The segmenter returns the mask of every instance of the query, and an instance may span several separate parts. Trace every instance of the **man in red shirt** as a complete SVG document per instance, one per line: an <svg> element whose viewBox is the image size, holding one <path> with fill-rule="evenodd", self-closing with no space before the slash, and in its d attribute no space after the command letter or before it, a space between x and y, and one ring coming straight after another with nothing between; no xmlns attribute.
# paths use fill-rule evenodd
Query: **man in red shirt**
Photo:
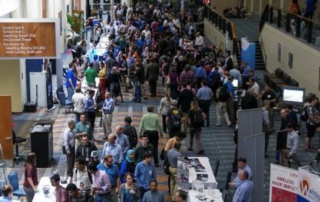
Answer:
<svg viewBox="0 0 320 202"><path fill-rule="evenodd" d="M56 202L69 202L68 198L68 194L66 190L66 189L61 186L60 185L60 176L57 174L55 174L50 177L51 185L56 188L55 193L56 198Z"/></svg>

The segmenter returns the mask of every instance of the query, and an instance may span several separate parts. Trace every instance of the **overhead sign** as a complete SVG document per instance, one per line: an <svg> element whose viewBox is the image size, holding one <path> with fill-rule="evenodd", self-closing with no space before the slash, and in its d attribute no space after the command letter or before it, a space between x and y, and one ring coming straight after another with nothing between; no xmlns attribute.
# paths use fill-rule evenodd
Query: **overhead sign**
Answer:
<svg viewBox="0 0 320 202"><path fill-rule="evenodd" d="M271 165L270 186L270 194L269 201L272 202L283 202L281 201L295 202L297 201L298 181L298 171L283 166L272 164Z"/></svg>
<svg viewBox="0 0 320 202"><path fill-rule="evenodd" d="M60 35L57 33L60 33L60 28L58 19L0 19L0 58L6 58L4 59L15 58L60 58L60 53L59 49L60 43Z"/></svg>

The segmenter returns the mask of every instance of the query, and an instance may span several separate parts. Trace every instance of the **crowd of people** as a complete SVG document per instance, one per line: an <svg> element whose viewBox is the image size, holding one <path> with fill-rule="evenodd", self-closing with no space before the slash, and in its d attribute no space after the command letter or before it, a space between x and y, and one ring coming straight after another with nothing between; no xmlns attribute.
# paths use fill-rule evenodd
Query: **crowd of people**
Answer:
<svg viewBox="0 0 320 202"><path fill-rule="evenodd" d="M85 46L82 42L73 61L66 72L66 86L69 100L74 106L75 120L68 121L68 126L63 133L63 152L67 158L67 175L72 179L65 189L59 185L60 177L57 173L50 178L52 186L56 187L56 202L83 201L110 202L134 202L138 201L147 202L157 201L164 202L164 193L158 190L156 167L160 166L160 157L167 160L169 166L168 179L168 191L173 201L180 202L186 201L187 195L176 187L177 159L183 156L181 152L181 143L188 135L190 140L187 146L189 151L194 151L194 137L197 143L197 155L202 155L206 152L201 139L202 128L212 126L221 127L225 122L227 126L236 128L234 134L237 145L237 110L257 108L262 100L263 119L262 121L266 139L265 155L268 159L268 137L275 131L273 115L279 99L276 93L267 84L261 93L256 72L244 61L239 67L234 60L230 51L226 51L225 58L219 58L215 49L205 43L204 38L192 25L194 15L187 12L174 13L170 2L155 5L138 2L135 6L119 5L115 7L114 20L102 21L95 27L91 45L86 52ZM138 130L133 126L131 117L124 117L123 126L119 125L112 129L113 113L116 105L119 105L118 96L123 103L122 90L133 93L133 102L140 103L149 98L145 90L149 88L151 97L156 97L158 84L165 88L165 92L159 103L160 107L159 112L151 105L147 107L147 112L142 117ZM288 135L286 150L278 154L280 163L284 165L293 157L297 160L296 154L298 143L299 124L291 105L286 105L281 111L281 131L286 131ZM232 170L238 173L236 179L228 184L237 189L233 201L250 201L253 192L252 173L245 159L236 155ZM86 81L89 87L99 87L103 129L106 141L100 153L95 144L96 139L94 132L96 112L99 104L94 98L96 92L91 89L86 97L81 90L81 80ZM314 96L306 100L307 122L307 135L305 145L306 152L312 150L310 142L316 131L320 132L316 106L319 100ZM32 202L38 183L35 154L31 153L26 158L24 189L27 195L27 201ZM95 54L96 47L101 37L108 37L112 42L101 55ZM162 154L158 154L158 143L164 132L170 135ZM212 123L209 112L214 101L216 108L216 123ZM5 197L12 196L12 188L4 186L2 191ZM246 92L244 97L239 96L242 91ZM97 76L100 83L94 82ZM314 159L320 161L319 155Z"/></svg>

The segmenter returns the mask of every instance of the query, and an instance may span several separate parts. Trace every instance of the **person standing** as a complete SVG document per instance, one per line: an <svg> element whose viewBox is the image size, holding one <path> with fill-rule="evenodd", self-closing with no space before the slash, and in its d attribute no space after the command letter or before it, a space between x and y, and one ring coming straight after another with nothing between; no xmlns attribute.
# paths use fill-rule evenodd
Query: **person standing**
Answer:
<svg viewBox="0 0 320 202"><path fill-rule="evenodd" d="M140 137L143 134L147 135L149 138L150 143L153 145L154 149L153 154L154 154L155 166L157 167L159 166L158 149L159 134L160 132L160 136L163 137L161 124L160 124L159 120L158 115L154 113L154 106L148 106L147 109L148 112L142 116L142 119L141 119L139 131L140 131Z"/></svg>
<svg viewBox="0 0 320 202"><path fill-rule="evenodd" d="M239 172L238 177L242 183L238 186L233 198L233 202L251 202L254 188L253 182L250 180L249 179L249 173L245 170L243 170Z"/></svg>
<svg viewBox="0 0 320 202"><path fill-rule="evenodd" d="M65 152L65 153L67 156L67 174L68 176L72 176L73 166L74 168L75 154L75 143L76 145L75 138L75 132L74 134L75 122L72 120L68 122L68 127L64 130L63 135L63 144Z"/></svg>
<svg viewBox="0 0 320 202"><path fill-rule="evenodd" d="M151 180L149 184L149 188L150 190L144 193L146 194L142 195L141 193L141 196L143 196L142 202L165 202L165 200L164 195L162 191L158 191L158 182L155 180Z"/></svg>
<svg viewBox="0 0 320 202"><path fill-rule="evenodd" d="M85 72L85 76L87 84L90 87L96 87L95 79L98 75L96 71L96 70L93 69L93 65L92 61L89 65L89 67Z"/></svg>
<svg viewBox="0 0 320 202"><path fill-rule="evenodd" d="M179 202L186 202L187 200L187 193L181 190L179 190L175 192L174 197L174 201Z"/></svg>
<svg viewBox="0 0 320 202"><path fill-rule="evenodd" d="M234 181L229 183L229 186L238 188L241 185L242 181L239 177L241 172L244 171L245 171L249 174L248 175L247 179L252 180L252 172L251 168L247 165L247 160L244 158L240 157L239 159L238 157L238 172L237 176L234 180Z"/></svg>
<svg viewBox="0 0 320 202"><path fill-rule="evenodd" d="M74 183L77 187L81 191L90 193L90 191L92 183L92 177L87 168L85 159L81 157L75 160L75 168L73 172L72 183Z"/></svg>
<svg viewBox="0 0 320 202"><path fill-rule="evenodd" d="M159 66L156 62L156 58L154 57L153 56L150 60L150 62L147 66L146 71L146 79L148 80L149 84L149 86L151 97L156 97L156 86L158 78L159 72Z"/></svg>
<svg viewBox="0 0 320 202"><path fill-rule="evenodd" d="M66 84L65 84L67 89L68 97L67 99L68 103L72 103L72 97L74 93L74 90L76 86L77 82L77 80L74 74L74 68L75 68L73 63L70 63L69 66L69 68L66 73Z"/></svg>
<svg viewBox="0 0 320 202"><path fill-rule="evenodd" d="M210 125L209 112L210 110L211 100L213 96L212 90L208 87L207 88L207 84L205 80L202 80L201 83L201 87L197 92L196 96L198 99L200 109L205 113L206 125L208 128Z"/></svg>
<svg viewBox="0 0 320 202"><path fill-rule="evenodd" d="M109 76L110 85L110 90L113 98L115 102L115 105L118 105L118 97L120 94L121 100L121 102L123 102L123 98L121 90L120 79L121 81L121 76L117 69L117 67L113 67L111 72Z"/></svg>
<svg viewBox="0 0 320 202"><path fill-rule="evenodd" d="M117 127L116 125L116 143L120 145L122 149L122 153L125 158L126 154L130 147L130 145L128 137L122 133L123 129L122 131L122 126L118 125Z"/></svg>
<svg viewBox="0 0 320 202"><path fill-rule="evenodd" d="M85 101L84 103L84 107L86 114L87 117L89 122L90 122L92 130L93 133L94 129L96 115L95 113L96 105L95 100L93 99L95 92L94 90L90 90L89 92L89 96L88 97Z"/></svg>
<svg viewBox="0 0 320 202"><path fill-rule="evenodd" d="M269 100L270 102L270 107L268 108L269 118L269 123L270 121L269 127L269 131L273 131L274 129L274 107L275 107L277 102L277 98L276 93L272 90L268 84L266 84L263 91L258 98L259 99L260 99L264 102L265 100Z"/></svg>
<svg viewBox="0 0 320 202"><path fill-rule="evenodd" d="M94 196L95 200L95 202L109 202L111 197L111 184L108 176L106 172L99 170L98 169L96 165L97 164L91 163L88 165L88 169L92 176L93 181L91 189L91 195Z"/></svg>
<svg viewBox="0 0 320 202"><path fill-rule="evenodd" d="M231 51L228 50L226 53L226 54L225 58L226 56L224 67L225 70L229 72L233 67L233 59L231 57Z"/></svg>
<svg viewBox="0 0 320 202"><path fill-rule="evenodd" d="M163 131L165 133L167 133L167 129L166 118L171 105L171 99L168 91L165 92L165 97L162 98L160 102L159 116L161 113L162 117L162 121Z"/></svg>
<svg viewBox="0 0 320 202"><path fill-rule="evenodd" d="M123 184L125 181L125 176L127 173L131 173L133 176L135 169L136 165L135 160L135 151L131 149L127 151L126 157L123 161L120 168L120 180Z"/></svg>
<svg viewBox="0 0 320 202"><path fill-rule="evenodd" d="M123 128L123 129L122 133L128 137L130 145L130 149L131 149L135 148L138 142L138 137L137 132L135 127L131 125L132 121L131 117L127 116L124 120L125 124Z"/></svg>
<svg viewBox="0 0 320 202"><path fill-rule="evenodd" d="M73 110L76 116L76 118L75 122L78 123L80 120L80 114L84 113L85 111L84 103L85 101L85 97L83 93L82 94L81 89L80 87L76 87L75 90L76 93L72 96L72 101L74 108L74 110Z"/></svg>
<svg viewBox="0 0 320 202"><path fill-rule="evenodd" d="M292 158L298 164L299 168L301 165L297 158L296 154L298 146L298 141L299 137L296 131L294 130L293 125L294 124L289 123L286 125L287 135L287 140L286 149L282 151L281 165L285 166L287 162L289 167L291 166L290 159Z"/></svg>
<svg viewBox="0 0 320 202"><path fill-rule="evenodd" d="M263 131L265 134L265 158L268 158L268 153L267 155L268 147L270 132L269 130L270 126L270 121L269 117L268 108L270 108L270 102L269 100L265 100L263 103L262 109L262 113Z"/></svg>
<svg viewBox="0 0 320 202"><path fill-rule="evenodd" d="M242 87L242 79L240 71L238 69L238 65L234 65L232 69L231 69L229 73L231 77L232 75L234 79L237 80L238 80L238 86L241 87Z"/></svg>
<svg viewBox="0 0 320 202"><path fill-rule="evenodd" d="M50 177L51 185L51 186L55 187L55 192L56 202L69 202L68 197L68 195L66 189L61 186L60 183L60 176L57 174L55 174Z"/></svg>
<svg viewBox="0 0 320 202"><path fill-rule="evenodd" d="M117 165L119 165L122 161L123 158L122 149L120 145L116 143L116 135L111 133L108 137L108 141L104 143L102 152L100 160L102 164L104 160L104 157L108 154L110 154L113 158L113 163Z"/></svg>
<svg viewBox="0 0 320 202"><path fill-rule="evenodd" d="M101 70L100 70L98 75L99 79L99 86L100 94L102 95L103 99L106 91L106 72L107 74L106 66L104 62L101 62L100 65Z"/></svg>
<svg viewBox="0 0 320 202"><path fill-rule="evenodd" d="M226 88L222 83L222 81L219 81L219 86L220 86L216 91L216 102L217 100L216 111L217 121L216 126L221 126L221 116L222 114L226 122L229 127L232 126L227 111L227 102L230 97L228 90Z"/></svg>
<svg viewBox="0 0 320 202"><path fill-rule="evenodd" d="M187 126L188 118L188 110L190 109L191 105L191 103L194 99L194 95L192 90L187 88L187 83L182 83L182 89L179 94L178 103L178 108L180 108L183 114L182 121L182 131L186 133L188 132L188 124Z"/></svg>
<svg viewBox="0 0 320 202"><path fill-rule="evenodd" d="M38 178L36 164L36 155L33 153L29 153L26 158L26 163L24 167L25 167L24 173L24 177L23 188L26 194L27 202L32 202L36 191L38 187Z"/></svg>
<svg viewBox="0 0 320 202"><path fill-rule="evenodd" d="M113 157L109 154L105 156L104 159L103 163L100 163L97 167L99 170L104 171L107 173L111 184L111 202L117 202L117 198L118 192L120 185L120 176L119 169L117 165L113 164Z"/></svg>
<svg viewBox="0 0 320 202"><path fill-rule="evenodd" d="M149 144L149 139L148 135L145 134L141 136L141 144L137 146L137 148L135 150L135 154L136 158L135 159L136 163L138 163L142 161L145 153L149 153L153 155L154 153L154 148L152 144L150 142Z"/></svg>
<svg viewBox="0 0 320 202"><path fill-rule="evenodd" d="M94 200L91 195L87 192L84 192L78 189L76 185L72 183L71 183L67 185L66 190L67 190L70 202L93 202Z"/></svg>
<svg viewBox="0 0 320 202"><path fill-rule="evenodd" d="M105 138L103 139L107 139L108 137L108 135L112 133L112 121L114 108L115 104L113 99L110 97L110 93L108 92L105 93L105 98L103 106L103 110L104 122L103 126Z"/></svg>
<svg viewBox="0 0 320 202"><path fill-rule="evenodd" d="M91 156L90 156L92 151L96 151L98 150L95 144L89 141L87 136L82 136L80 140L81 140L81 144L76 148L75 158L78 159L76 158L83 157L81 158L85 159L86 164L88 164L91 160Z"/></svg>
<svg viewBox="0 0 320 202"><path fill-rule="evenodd" d="M12 186L8 185L3 185L3 188L2 186L1 191L3 195L4 196L0 197L0 202L11 202L12 200L13 194L13 190Z"/></svg>
<svg viewBox="0 0 320 202"><path fill-rule="evenodd" d="M235 95L234 88L232 84L233 78L234 77L230 76L227 81L224 85L227 89L229 93L229 99L227 101L227 109L230 121L231 121L231 124L234 124L236 122L235 109L235 103L234 99Z"/></svg>
<svg viewBox="0 0 320 202"><path fill-rule="evenodd" d="M143 197L146 192L149 191L149 185L151 181L156 179L156 170L153 164L151 164L152 160L152 155L149 153L145 153L144 156L144 160L137 164L134 175L134 178L138 186L139 186L141 197Z"/></svg>
<svg viewBox="0 0 320 202"><path fill-rule="evenodd" d="M181 127L182 113L178 107L177 109L177 104L178 104L176 100L172 100L171 104L171 108L168 111L166 119L166 123L168 126L169 134L170 138L173 138L177 134L181 132Z"/></svg>
<svg viewBox="0 0 320 202"><path fill-rule="evenodd" d="M121 184L118 195L118 201L121 202L139 202L140 200L140 190L136 183L134 183L134 175L130 173L127 173L124 177L126 182L122 184Z"/></svg>
<svg viewBox="0 0 320 202"><path fill-rule="evenodd" d="M204 120L206 116L203 112L198 105L197 101L193 101L191 104L191 107L188 113L190 129L190 145L188 149L189 151L193 151L193 140L195 136L199 146L200 150L199 150L198 154L203 154L204 152L204 147L202 142L201 139L202 125L203 127Z"/></svg>
<svg viewBox="0 0 320 202"><path fill-rule="evenodd" d="M317 117L318 115L318 111L315 106L317 105L319 100L318 99L317 97L312 97L311 99L311 103L308 107L307 109L307 113L308 117L306 125L307 127L307 135L305 139L305 151L309 151L308 152L312 149L311 145L311 141L315 134L316 130L316 124L319 122Z"/></svg>
<svg viewBox="0 0 320 202"><path fill-rule="evenodd" d="M170 149L168 152L167 156L169 164L170 180L169 178L170 184L170 192L172 199L173 201L174 199L174 192L176 185L177 169L177 165L178 157L182 157L182 155L180 151L181 149L181 144L180 142L176 142L174 145L174 148Z"/></svg>
<svg viewBox="0 0 320 202"><path fill-rule="evenodd" d="M77 123L74 129L74 132L79 139L83 136L87 136L90 141L94 140L94 138L91 125L87 120L85 113L81 113L83 114L80 114L80 122Z"/></svg>

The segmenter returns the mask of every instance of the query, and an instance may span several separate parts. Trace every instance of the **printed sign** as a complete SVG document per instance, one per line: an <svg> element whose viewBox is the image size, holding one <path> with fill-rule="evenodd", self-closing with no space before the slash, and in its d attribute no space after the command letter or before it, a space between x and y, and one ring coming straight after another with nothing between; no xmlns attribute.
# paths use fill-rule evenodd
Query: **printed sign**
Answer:
<svg viewBox="0 0 320 202"><path fill-rule="evenodd" d="M320 202L320 177L310 172L309 171L308 167L300 167L299 170L299 182L298 180L299 185L298 194L298 198L297 202Z"/></svg>

